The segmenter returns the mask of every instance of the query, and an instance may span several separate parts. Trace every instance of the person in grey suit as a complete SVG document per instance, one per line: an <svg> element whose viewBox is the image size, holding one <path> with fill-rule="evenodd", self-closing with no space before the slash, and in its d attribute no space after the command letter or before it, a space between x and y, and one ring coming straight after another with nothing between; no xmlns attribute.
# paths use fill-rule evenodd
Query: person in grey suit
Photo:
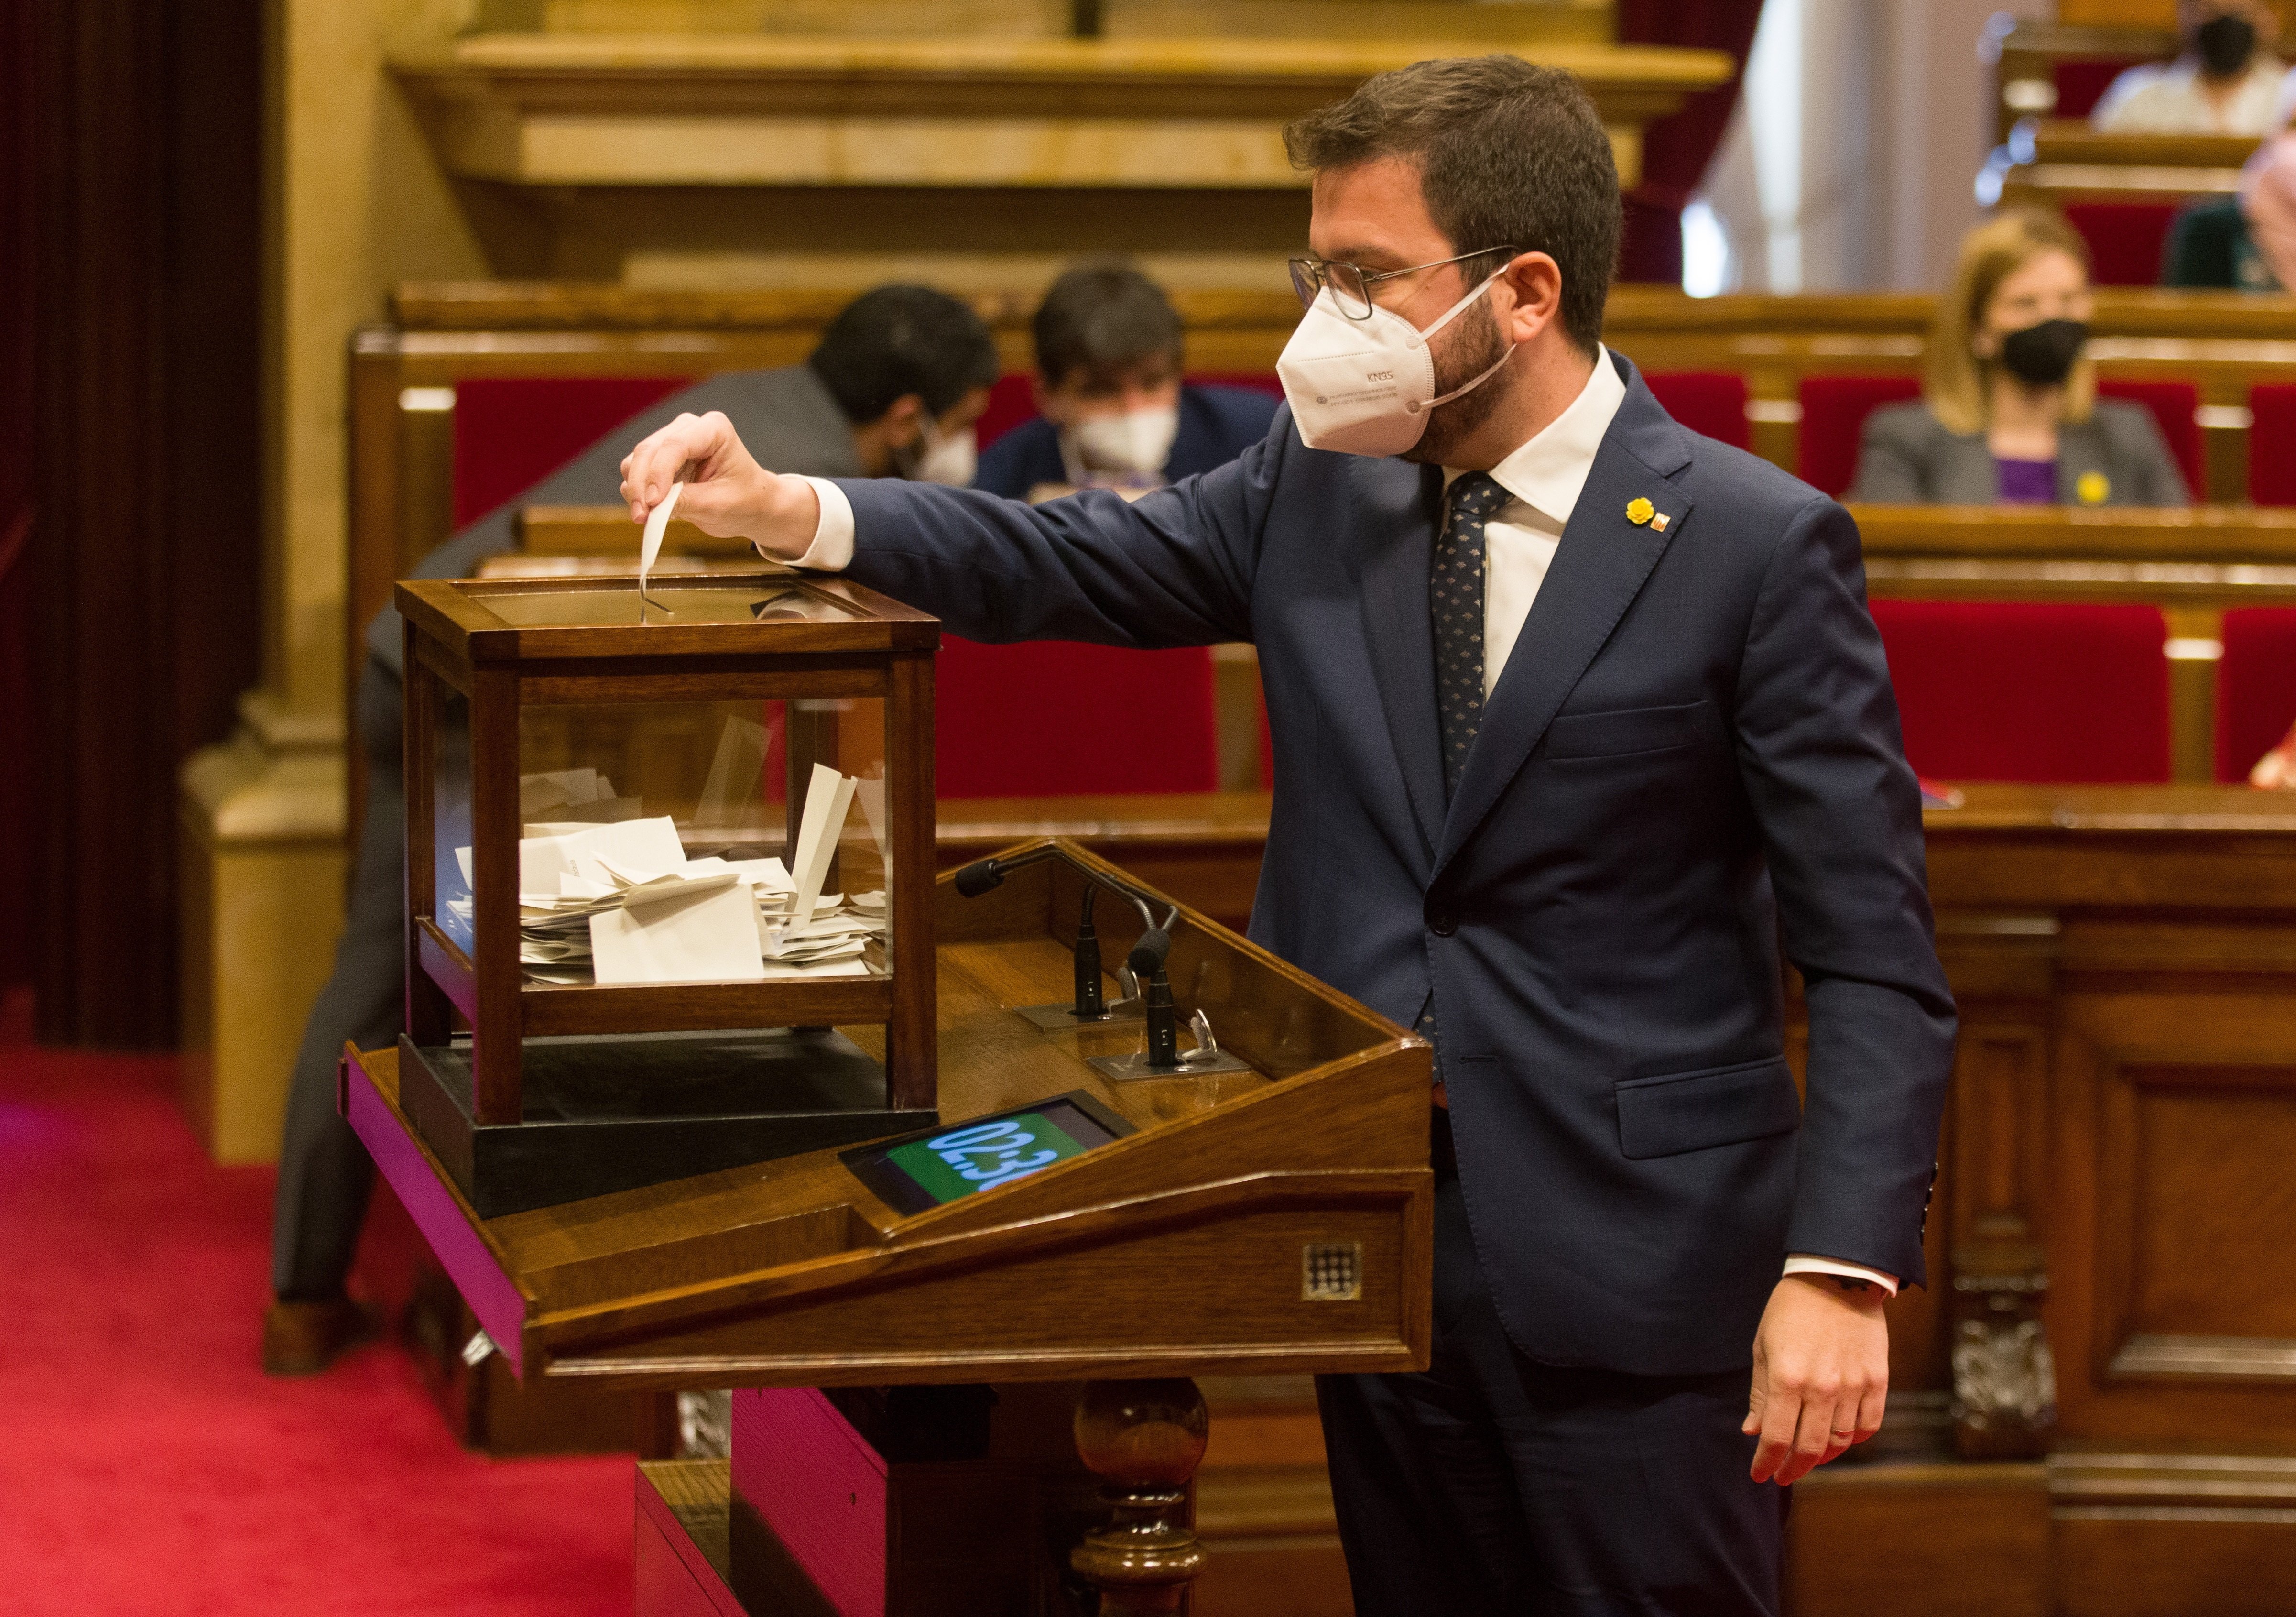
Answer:
<svg viewBox="0 0 2296 1617"><path fill-rule="evenodd" d="M685 415L716 415L793 465L821 475L860 478L893 475L964 485L974 475L973 430L1001 367L991 334L967 306L927 287L890 285L866 293L836 316L806 364L775 370L728 373L700 382L619 425L565 466L467 527L417 564L416 578L469 577L485 559L514 548L516 513L529 504L594 505L618 502L620 459L628 441ZM403 651L399 615L387 605L369 627L354 718L369 763L365 811L335 968L311 1010L294 1068L275 1195L273 1302L265 1314L264 1366L276 1375L316 1372L373 1327L369 1317L343 1290L371 1191L373 1162L336 1109L335 1071L345 1041L366 1049L394 1041L402 1024L405 812L400 743Z"/></svg>
<svg viewBox="0 0 2296 1617"><path fill-rule="evenodd" d="M2177 506L2190 504L2191 493L2150 411L2141 405L2097 398L2094 365L2083 354L2093 302L2086 242L2056 215L2022 210L2005 213L1965 237L1953 287L1940 300L1925 357L1923 400L1874 410L1866 420L1857 472L1848 498L1853 503Z"/></svg>
<svg viewBox="0 0 2296 1617"><path fill-rule="evenodd" d="M1277 366L1286 396L1266 439L1234 461L1138 498L1091 490L1032 505L981 492L781 475L759 466L723 423L683 417L633 449L623 491L639 520L681 479L680 516L929 608L955 634L993 642L1052 637L1149 647L1251 641L1263 669L1275 765L1271 821L1250 932L1258 943L1430 1039L1432 1315L1423 1372L1319 1376L1318 1394L1341 1534L1358 1617L1776 1617L1786 1486L1879 1428L1889 1380L1885 1296L1923 1277L1923 1234L1956 1026L1925 891L1921 813L1849 513L1768 463L1683 429L1600 336L1622 210L1610 137L1586 92L1562 70L1492 56L1427 62L1380 76L1285 130L1292 161L1312 173L1310 255L1292 261L1305 312ZM1785 1058L1782 956L1808 985L1806 1101Z"/></svg>

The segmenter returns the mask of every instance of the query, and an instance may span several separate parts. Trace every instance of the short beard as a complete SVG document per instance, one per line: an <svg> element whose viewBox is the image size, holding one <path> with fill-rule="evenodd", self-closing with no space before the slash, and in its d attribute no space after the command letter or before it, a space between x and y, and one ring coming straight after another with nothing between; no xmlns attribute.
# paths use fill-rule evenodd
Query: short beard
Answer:
<svg viewBox="0 0 2296 1617"><path fill-rule="evenodd" d="M1456 334L1441 351L1432 353L1435 374L1434 395L1439 398L1494 367L1508 351L1487 300L1480 300L1456 321ZM1431 411L1422 439L1400 457L1416 464L1449 464L1448 456L1496 411L1505 396L1505 377L1495 374L1467 393Z"/></svg>

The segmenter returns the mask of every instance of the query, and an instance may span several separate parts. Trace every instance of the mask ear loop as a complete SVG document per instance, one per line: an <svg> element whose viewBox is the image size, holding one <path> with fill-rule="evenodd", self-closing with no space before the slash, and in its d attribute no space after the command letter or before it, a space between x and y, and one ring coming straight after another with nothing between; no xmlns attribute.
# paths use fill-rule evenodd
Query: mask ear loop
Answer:
<svg viewBox="0 0 2296 1617"><path fill-rule="evenodd" d="M1412 414L1432 409L1464 395L1484 382L1506 363L1518 345L1510 343L1496 361L1484 371L1460 387L1430 400L1423 406L1412 402L1406 407ZM1417 333L1423 342L1426 341L1483 294L1505 272L1505 267L1502 266L1430 326Z"/></svg>

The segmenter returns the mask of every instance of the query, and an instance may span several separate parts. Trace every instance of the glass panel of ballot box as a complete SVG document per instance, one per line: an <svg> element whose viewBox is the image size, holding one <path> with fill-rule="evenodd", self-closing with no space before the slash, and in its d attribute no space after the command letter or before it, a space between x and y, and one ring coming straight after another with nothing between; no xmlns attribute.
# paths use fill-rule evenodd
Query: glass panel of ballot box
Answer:
<svg viewBox="0 0 2296 1617"><path fill-rule="evenodd" d="M775 571L679 578L641 593L631 578L406 582L409 911L406 1104L421 1131L476 1201L530 1205L639 1182L931 1124L933 1120L931 665L935 620L845 582Z"/></svg>

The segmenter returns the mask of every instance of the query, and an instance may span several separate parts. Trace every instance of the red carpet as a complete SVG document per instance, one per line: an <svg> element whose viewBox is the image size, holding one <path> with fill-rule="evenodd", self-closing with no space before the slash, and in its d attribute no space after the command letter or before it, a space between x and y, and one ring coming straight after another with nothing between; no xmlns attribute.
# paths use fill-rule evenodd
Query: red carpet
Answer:
<svg viewBox="0 0 2296 1617"><path fill-rule="evenodd" d="M21 999L0 1007L0 1609L13 1617L205 1617L211 1613L551 1617L622 1617L632 1610L632 1465L627 1457L493 1462L458 1449L403 1354L366 1349L316 1379L276 1382L259 1373L259 1314L267 1293L272 1170L210 1166L173 1101L171 1059L39 1050L28 1045Z"/></svg>

